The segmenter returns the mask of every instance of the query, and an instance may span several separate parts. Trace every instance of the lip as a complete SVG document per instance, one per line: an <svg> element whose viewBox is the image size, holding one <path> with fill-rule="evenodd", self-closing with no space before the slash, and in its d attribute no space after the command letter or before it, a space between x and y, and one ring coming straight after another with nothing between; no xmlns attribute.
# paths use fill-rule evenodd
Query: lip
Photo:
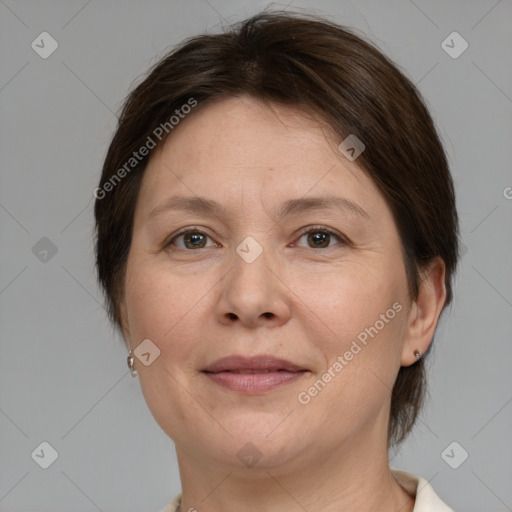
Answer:
<svg viewBox="0 0 512 512"><path fill-rule="evenodd" d="M217 360L202 370L207 372L216 373L226 371L231 371L238 372L243 371L256 370L273 372L281 370L290 372L294 372L306 370L306 368L302 367L287 360L276 358L270 355L261 355L250 357L232 355Z"/></svg>
<svg viewBox="0 0 512 512"><path fill-rule="evenodd" d="M218 360L203 369L203 373L214 382L229 389L247 394L256 394L270 390L292 382L303 376L307 369L287 360L277 358L267 355L248 357L233 355Z"/></svg>

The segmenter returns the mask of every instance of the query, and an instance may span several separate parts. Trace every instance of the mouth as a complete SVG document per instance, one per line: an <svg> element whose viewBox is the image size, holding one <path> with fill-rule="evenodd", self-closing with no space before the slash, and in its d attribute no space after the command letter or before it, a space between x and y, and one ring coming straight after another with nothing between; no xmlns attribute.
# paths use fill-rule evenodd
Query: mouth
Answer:
<svg viewBox="0 0 512 512"><path fill-rule="evenodd" d="M295 381L304 375L308 369L286 360L264 355L249 358L241 356L229 356L218 360L201 371L212 381L228 389L246 394L259 394Z"/></svg>

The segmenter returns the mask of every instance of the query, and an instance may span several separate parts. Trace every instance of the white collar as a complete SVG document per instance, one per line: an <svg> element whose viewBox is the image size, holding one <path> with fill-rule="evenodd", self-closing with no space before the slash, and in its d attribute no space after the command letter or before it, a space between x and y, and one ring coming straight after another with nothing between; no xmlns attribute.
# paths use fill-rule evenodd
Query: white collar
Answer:
<svg viewBox="0 0 512 512"><path fill-rule="evenodd" d="M422 477L403 471L392 468L390 468L391 472L400 485L405 489L408 494L415 498L415 504L413 512L453 512L453 510L441 500L427 480Z"/></svg>

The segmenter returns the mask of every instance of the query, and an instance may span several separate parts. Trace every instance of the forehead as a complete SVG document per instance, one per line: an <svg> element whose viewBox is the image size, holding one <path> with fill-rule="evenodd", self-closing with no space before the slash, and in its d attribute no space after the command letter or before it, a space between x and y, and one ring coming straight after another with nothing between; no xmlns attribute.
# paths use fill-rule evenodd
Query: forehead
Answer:
<svg viewBox="0 0 512 512"><path fill-rule="evenodd" d="M268 203L282 202L309 195L315 196L337 193L349 200L357 199L362 208L372 210L383 198L369 177L357 166L357 160L352 162L345 158L337 148L333 133L317 120L313 119L297 108L274 104L270 106L251 97L236 97L219 99L197 107L193 114L181 121L164 143L154 151L146 169L140 194L145 200L140 202L144 217L159 203L172 193L216 197L218 202L243 201L259 198Z"/></svg>
<svg viewBox="0 0 512 512"><path fill-rule="evenodd" d="M254 98L242 96L217 99L199 106L174 129L164 145L160 147L160 152L167 156L172 156L174 163L186 158L188 164L197 165L198 169L202 169L210 163L222 162L228 172L231 168L242 169L283 167L300 164L308 153L317 153L334 152L334 146L327 136L317 120L307 117L305 113L297 108L276 104L266 104Z"/></svg>

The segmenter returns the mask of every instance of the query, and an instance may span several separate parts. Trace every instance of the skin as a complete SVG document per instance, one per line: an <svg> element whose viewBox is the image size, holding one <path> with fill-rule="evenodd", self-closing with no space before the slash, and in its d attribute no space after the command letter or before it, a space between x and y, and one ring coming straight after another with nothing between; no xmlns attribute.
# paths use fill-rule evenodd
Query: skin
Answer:
<svg viewBox="0 0 512 512"><path fill-rule="evenodd" d="M391 390L400 367L415 364L414 349L424 353L431 342L446 296L443 261L435 259L425 271L417 300L409 298L399 236L390 211L380 192L356 163L344 158L324 127L295 108L276 105L269 106L247 96L219 100L200 106L176 127L164 145L155 150L146 169L135 212L133 238L128 260L122 309L126 345L133 350L148 337L161 353L148 367L135 360L144 397L156 421L175 442L183 491L181 510L216 511L236 510L253 511L413 511L414 501L389 473L387 434ZM298 380L256 395L246 395L214 384L201 370L219 358L230 355L273 354L309 369ZM375 324L397 302L403 307L306 406L296 398L326 372L364 329ZM283 201L330 194L350 200L366 212L366 217L347 210L321 209L279 219L277 211ZM149 213L172 195L179 195L213 198L226 208L225 217L170 210L150 218ZM235 250L250 235L263 248L260 256L249 264ZM250 441L262 456L253 467L244 466L236 453ZM170 236L185 228L199 228L199 249L185 236ZM317 224L338 233L319 242ZM309 236L301 231L313 226Z"/></svg>

